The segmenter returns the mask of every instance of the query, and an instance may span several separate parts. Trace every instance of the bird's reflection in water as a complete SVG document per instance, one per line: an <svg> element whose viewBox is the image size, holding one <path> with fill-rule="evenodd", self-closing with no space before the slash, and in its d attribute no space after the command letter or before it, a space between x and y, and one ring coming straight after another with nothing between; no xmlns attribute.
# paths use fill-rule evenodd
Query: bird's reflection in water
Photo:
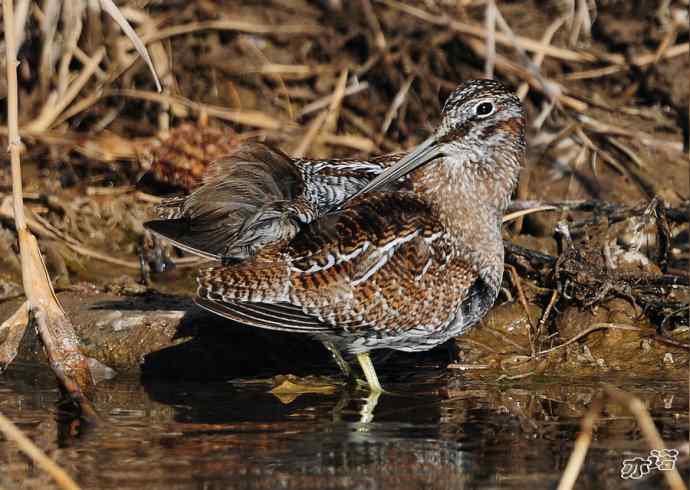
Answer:
<svg viewBox="0 0 690 490"><path fill-rule="evenodd" d="M554 488L567 461L583 415L598 392L601 380L577 381L558 379L521 380L519 384L473 382L461 377L441 384L428 382L441 371L415 369L387 371L385 381L390 392L371 399L366 392L339 385L329 393L303 393L286 403L271 393L266 383L190 382L156 380L142 385L137 379L122 377L100 384L94 401L105 422L77 435L59 428L65 421L54 416L58 397L52 377L38 383L32 373L6 373L0 380L0 403L3 413L21 425L22 430L48 452L72 475L78 475L81 488L123 489L128 488L330 488L462 489L467 488ZM621 461L629 457L646 457L650 452L633 419L613 403L597 426L597 443L590 450L578 484L585 488L619 488ZM643 380L616 383L642 400L669 447L681 447L687 440L687 383ZM1 487L14 488L16 483L40 476L10 441L0 441ZM679 457L678 467L687 472L687 457ZM46 488L51 483L42 481L31 488Z"/></svg>
<svg viewBox="0 0 690 490"><path fill-rule="evenodd" d="M361 426L357 430L367 431L366 425L374 421L375 411L383 392L371 392L367 389L356 385L345 385L340 380L336 380L325 377L315 377L300 378L292 376L288 377L278 376L273 381L280 384L269 391L285 405L289 405L299 397L312 394L322 394L333 395L337 400L332 410L332 422L340 422L344 421L343 414L349 413L351 405L355 402L362 405L357 411L360 417L359 422Z"/></svg>
<svg viewBox="0 0 690 490"><path fill-rule="evenodd" d="M370 392L367 397L366 401L360 412L361 416L360 423L364 426L359 428L360 431L364 431L368 430L366 424L372 422L374 418L374 411L378 403L381 393L379 392Z"/></svg>

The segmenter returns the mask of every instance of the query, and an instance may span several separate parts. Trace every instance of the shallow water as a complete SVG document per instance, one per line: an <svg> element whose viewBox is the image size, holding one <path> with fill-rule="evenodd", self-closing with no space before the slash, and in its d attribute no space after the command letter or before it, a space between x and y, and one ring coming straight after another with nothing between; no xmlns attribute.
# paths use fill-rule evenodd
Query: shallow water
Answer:
<svg viewBox="0 0 690 490"><path fill-rule="evenodd" d="M96 427L84 428L58 409L59 394L50 375L33 367L15 366L0 377L0 410L12 419L86 488L131 489L137 488L381 489L554 488L571 452L582 414L606 380L642 398L670 448L681 446L688 438L688 401L687 380L598 379L584 382L562 378L541 378L500 384L463 379L463 374L425 367L382 377L390 394L382 394L375 407L366 394L342 389L332 394L304 394L287 404L268 392L268 385L229 380L210 383L186 383L121 377L99 384L95 404L105 421ZM618 405L607 403L576 488L661 488L660 471L655 469L644 480L624 480L619 476L623 459L650 455L633 418ZM0 439L0 488L46 488L50 481L8 442ZM687 456L680 455L679 463L687 472Z"/></svg>

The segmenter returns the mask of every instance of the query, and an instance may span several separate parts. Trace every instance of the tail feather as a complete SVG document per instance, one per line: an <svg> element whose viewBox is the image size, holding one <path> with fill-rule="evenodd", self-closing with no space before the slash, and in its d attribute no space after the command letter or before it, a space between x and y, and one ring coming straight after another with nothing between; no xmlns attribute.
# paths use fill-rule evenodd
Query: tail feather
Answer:
<svg viewBox="0 0 690 490"><path fill-rule="evenodd" d="M292 237L297 231L296 218L290 214L292 208L285 204L297 201L303 191L302 173L285 154L259 143L249 143L240 147L231 155L211 165L205 174L203 184L188 196L167 199L156 208L160 218L173 220L165 224L160 220L145 223L146 227L184 249L205 257L244 259L252 256L267 244Z"/></svg>
<svg viewBox="0 0 690 490"><path fill-rule="evenodd" d="M183 250L199 256L215 260L221 260L223 250L220 246L220 241L218 247L209 246L209 231L201 236L195 234L189 219L183 218L176 219L166 219L150 221L145 223L145 227L156 235L171 242L176 246Z"/></svg>

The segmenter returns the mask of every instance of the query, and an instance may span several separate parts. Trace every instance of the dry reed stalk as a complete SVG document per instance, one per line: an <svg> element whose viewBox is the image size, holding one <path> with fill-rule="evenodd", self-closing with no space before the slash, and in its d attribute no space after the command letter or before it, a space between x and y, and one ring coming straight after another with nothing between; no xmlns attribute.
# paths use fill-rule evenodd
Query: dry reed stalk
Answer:
<svg viewBox="0 0 690 490"><path fill-rule="evenodd" d="M360 0L360 1L366 20L374 34L375 44L378 50L385 51L387 44L384 33L381 28L381 25L371 4L370 0Z"/></svg>
<svg viewBox="0 0 690 490"><path fill-rule="evenodd" d="M662 192L658 185L646 175L641 172L636 166L623 165L609 152L593 142L579 127L575 132L581 140L585 142L585 146L589 148L623 175L629 177L638 184L641 190L647 194L650 199ZM637 164L640 160L630 149L618 142L614 142L610 136L605 139L613 146L623 151L630 160ZM627 151L622 150L621 145L626 148Z"/></svg>
<svg viewBox="0 0 690 490"><path fill-rule="evenodd" d="M144 44L134 30L130 25L120 10L112 0L100 0L101 7L111 16L120 27L127 37L130 39L139 55L144 59L152 74L153 75L156 86L158 92L162 92L162 88L153 63Z"/></svg>
<svg viewBox="0 0 690 490"><path fill-rule="evenodd" d="M489 0L486 7L485 24L487 32L486 41L486 51L487 55L485 59L485 78L494 78L494 72L496 48L495 38L496 30L496 19L497 9L495 0Z"/></svg>
<svg viewBox="0 0 690 490"><path fill-rule="evenodd" d="M575 335L566 341L556 346L538 352L537 355L540 356L560 349L586 336L595 331L608 329L617 330L624 330L644 333L644 329L636 326L630 325L611 323L595 323L585 330ZM650 336L650 338L658 338L654 336Z"/></svg>
<svg viewBox="0 0 690 490"><path fill-rule="evenodd" d="M573 488L583 464L593 435L594 426L603 407L603 399L600 397L595 399L581 421L581 430L576 439L573 450L561 477L557 490L570 490Z"/></svg>
<svg viewBox="0 0 690 490"><path fill-rule="evenodd" d="M521 173L521 177L518 182L517 195L517 199L526 199L529 191L529 179L531 174L530 170L531 164L529 160L525 163L525 167ZM565 17L559 17L547 27L541 39L542 45L547 46L551 45L552 38L565 21ZM529 83L523 81L518 88L516 93L520 100L524 100L529 90ZM533 55L532 64L538 70L544 61L545 56L543 51L539 51ZM518 235L522 230L523 221L521 216L513 224L512 232ZM540 128L541 124L535 120L535 127ZM551 103L545 108L553 108L553 103ZM495 55L495 48L493 54Z"/></svg>
<svg viewBox="0 0 690 490"><path fill-rule="evenodd" d="M322 130L334 130L340 113L341 103L344 96L347 82L348 69L342 71L336 85L328 109L321 112L314 120L309 127L302 140L293 153L294 158L299 158L304 156L311 145L318 137Z"/></svg>
<svg viewBox="0 0 690 490"><path fill-rule="evenodd" d="M512 42L513 49L516 51L525 69L529 71L532 75L541 85L549 100L554 100L563 94L563 89L553 82L548 82L542 76L538 66L534 65L518 40L517 37L510 26L501 13L500 9L496 8L495 14L497 25L500 29ZM546 49L549 44L545 45L542 42L542 49ZM543 53L542 50L537 53Z"/></svg>
<svg viewBox="0 0 690 490"><path fill-rule="evenodd" d="M43 15L40 20L43 42L41 49L39 70L40 92L44 99L49 93L50 82L54 69L54 58L59 51L56 47L57 30L60 17L60 0L47 0L42 5L43 11ZM48 99L45 105L49 105L53 103L57 100L57 93L52 93Z"/></svg>
<svg viewBox="0 0 690 490"><path fill-rule="evenodd" d="M38 117L26 125L24 128L30 131L40 132L49 129L65 108L77 97L93 74L94 74L105 54L105 48L100 48L84 67L80 74L70 85L65 91L63 95L57 99L54 103L44 105L42 110Z"/></svg>
<svg viewBox="0 0 690 490"><path fill-rule="evenodd" d="M283 64L266 61L259 63L249 65L245 63L231 62L225 62L221 61L213 64L214 67L232 74L240 74L244 75L251 74L255 74L269 76L275 76L280 75L291 81L303 80L318 75L326 73L333 73L339 69L331 64L312 64L308 65L300 64Z"/></svg>
<svg viewBox="0 0 690 490"><path fill-rule="evenodd" d="M324 123L328 115L328 110L324 110L317 115L309 126L304 136L296 149L292 153L293 158L300 158L304 156L306 152L313 142Z"/></svg>
<svg viewBox="0 0 690 490"><path fill-rule="evenodd" d="M652 65L657 64L675 41L677 37L679 25L673 22L670 29L666 34L659 45L654 55L654 60L653 58Z"/></svg>
<svg viewBox="0 0 690 490"><path fill-rule="evenodd" d="M565 107L572 109L579 113L587 112L588 104L565 94L565 90L563 86L553 81L541 76L537 78L532 71L517 64L505 57L500 55L495 55L495 66L498 70L515 75L526 82L533 88L543 93L550 99L552 98L557 101ZM479 56L486 56L486 48L484 43L475 39L471 39L466 42L475 52Z"/></svg>
<svg viewBox="0 0 690 490"><path fill-rule="evenodd" d="M569 38L569 45L574 46L582 33L586 39L591 37L591 28L593 21L588 9L587 0L577 0L577 6L573 5L574 9L569 28L571 30Z"/></svg>
<svg viewBox="0 0 690 490"><path fill-rule="evenodd" d="M537 207L522 209L512 212L503 216L502 221L503 223L507 223L513 220L521 218L527 215L539 212L547 211L551 211L558 210L558 208L554 206L550 205L537 206Z"/></svg>
<svg viewBox="0 0 690 490"><path fill-rule="evenodd" d="M314 101L304 106L301 110L297 112L296 117L298 120L304 116L325 108L329 106L332 101L334 94L329 95ZM356 81L353 84L345 88L343 96L348 96L353 95L369 88L369 83L365 81L364 82Z"/></svg>
<svg viewBox="0 0 690 490"><path fill-rule="evenodd" d="M272 76L271 78L276 81L279 88L285 92L285 102L289 119L294 122L295 119L294 110L288 90L288 87L283 76L279 73ZM253 52L255 53L257 57L263 60L264 65L271 65L271 61L258 46L252 43L243 43ZM241 98L237 96L238 107L242 105Z"/></svg>
<svg viewBox="0 0 690 490"><path fill-rule="evenodd" d="M655 449L662 450L667 448L643 402L638 398L609 384L605 384L606 395L628 410L636 419L642 433L650 449ZM673 490L688 490L677 469L675 467L670 470L666 470L662 472L669 486Z"/></svg>
<svg viewBox="0 0 690 490"><path fill-rule="evenodd" d="M119 259L90 249L71 236L55 228L48 222L28 209L28 216L24 216L28 230L41 238L45 238L55 240L65 244L70 249L84 256L130 269L135 270L140 270L140 262L133 260ZM4 218L13 219L14 213L10 207L8 210L7 201L3 201L2 205L0 205L0 217Z"/></svg>
<svg viewBox="0 0 690 490"><path fill-rule="evenodd" d="M16 49L19 49L23 44L26 33L24 29L28 16L31 0L19 0L16 5L14 18L15 20L14 25L15 43Z"/></svg>
<svg viewBox="0 0 690 490"><path fill-rule="evenodd" d="M362 136L349 134L342 134L322 133L320 136L320 140L324 143L333 146L337 146L349 148L366 153L371 153L377 149L375 142L368 138Z"/></svg>
<svg viewBox="0 0 690 490"><path fill-rule="evenodd" d="M93 389L93 381L87 360L79 350L78 341L74 328L62 309L55 295L35 238L27 228L24 212L20 157L20 143L18 125L17 61L13 25L13 0L4 0L3 5L4 24L6 45L8 95L7 99L8 115L8 134L11 163L14 217L20 249L24 290L32 313L36 319L39 333L54 372L73 399L79 402L83 412L88 418L94 418L95 412L84 395Z"/></svg>
<svg viewBox="0 0 690 490"><path fill-rule="evenodd" d="M667 59L688 54L690 47L690 43L685 42L677 44L662 51L658 50L654 53L647 53L634 57L629 64L612 64L604 67L568 73L564 75L564 80L576 80L596 78L610 75L629 70L630 66L643 67L650 64L655 63L663 59Z"/></svg>
<svg viewBox="0 0 690 490"><path fill-rule="evenodd" d="M284 122L274 117L262 112L254 110L234 110L212 105L195 102L181 96L175 96L140 90L106 90L103 95L118 96L152 101L164 104L178 104L194 111L198 114L204 113L208 116L252 127L271 130L281 129L288 125L288 122Z"/></svg>
<svg viewBox="0 0 690 490"><path fill-rule="evenodd" d="M71 76L70 67L74 56L78 41L81 36L83 24L82 19L86 6L84 2L61 2L61 12L62 36L61 49L62 53L60 57L57 69L57 93L62 96L69 84Z"/></svg>
<svg viewBox="0 0 690 490"><path fill-rule="evenodd" d="M238 20L223 19L225 20L220 20L198 21L162 29L155 33L143 37L143 43L147 44L167 38L207 30L222 30L237 31L252 34L277 35L316 35L324 33L325 29L321 26L307 25L281 25L259 24Z"/></svg>
<svg viewBox="0 0 690 490"><path fill-rule="evenodd" d="M542 47L550 46L554 35L558 31L565 21L564 17L559 17L546 29L541 39ZM544 49L536 51L532 60L532 64L537 68L541 67L545 57ZM529 84L526 82L522 82L519 87L516 93L521 100L524 100L529 90Z"/></svg>
<svg viewBox="0 0 690 490"><path fill-rule="evenodd" d="M536 325L529 310L529 306L522 284L519 274L514 266L506 263L505 267L509 272L514 286L517 292L518 299L521 305L529 324L528 335L530 346L531 357L536 358L535 342L539 340L535 337L536 329Z"/></svg>
<svg viewBox="0 0 690 490"><path fill-rule="evenodd" d="M84 87L95 74L101 81L107 76L99 66L105 55L105 50L102 46L90 57L77 47L77 33L81 33L81 20L83 9L73 10L72 3L66 3L63 9L63 16L69 16L67 20L63 19L63 23L67 22L72 27L63 29L70 34L67 44L68 50L62 54L59 70L58 90L50 94L39 115L25 126L22 130L39 133L66 119L63 113L82 91ZM41 68L41 85L47 93L51 73L53 45L57 26L60 1L49 0L45 13L42 17L44 40ZM110 0L99 0L103 10L110 15L133 44L136 51L145 61L153 76L158 92L162 91L159 79L150 56L143 43L116 5ZM77 57L84 66L76 79L69 83L69 65L73 56Z"/></svg>
<svg viewBox="0 0 690 490"><path fill-rule="evenodd" d="M0 412L0 430L8 440L15 442L21 451L25 454L39 467L51 476L57 485L64 490L80 490L80 488L68 474L51 459L24 434L14 423ZM10 0L3 0L6 2L12 1Z"/></svg>
<svg viewBox="0 0 690 490"><path fill-rule="evenodd" d="M495 35L495 43L520 48L525 51L536 52L542 51L547 56L565 61L578 62L596 62L602 59L613 64L625 64L626 60L622 55L603 53L598 57L591 54L553 46L544 46L537 40L521 36L512 37L498 31ZM453 21L445 17L430 13L422 9L404 4L395 0L378 0L394 9L405 13L418 19L431 24L448 28L456 32L483 39L487 38L489 34L485 28L458 21Z"/></svg>
<svg viewBox="0 0 690 490"><path fill-rule="evenodd" d="M583 465L592 437L593 429L603 407L603 397L598 397L593 403L581 421L582 430L578 435L572 452L558 486L556 490L572 490ZM640 429L650 449L663 450L666 446L643 402L638 398L609 384L604 384L604 396L626 408L635 418ZM673 468L662 472L671 490L688 490L677 469Z"/></svg>
<svg viewBox="0 0 690 490"><path fill-rule="evenodd" d="M39 215L34 213L28 207L25 211L25 219L28 229L40 237L64 241L74 244L79 245L80 242L68 234L58 229L49 222ZM2 202L0 206L0 216L11 220L15 217L8 195Z"/></svg>
<svg viewBox="0 0 690 490"><path fill-rule="evenodd" d="M175 87L179 84L177 84L171 64L170 56L165 47L163 41L159 41L150 44L149 48L153 67L155 67L156 72L161 74L164 87L166 87L165 92L169 92L169 87ZM158 118L158 127L159 133L170 130L171 107L169 104L162 104L159 111ZM139 19L141 26L141 30L145 33L155 33L158 27L155 21L148 15L142 12L141 19Z"/></svg>
<svg viewBox="0 0 690 490"><path fill-rule="evenodd" d="M98 415L85 394L91 393L95 387L87 358L80 351L79 340L72 324L62 308L54 292L34 235L25 228L18 230L24 289L42 341L52 369L72 399L78 402L83 414L91 421L97 421Z"/></svg>
<svg viewBox="0 0 690 490"><path fill-rule="evenodd" d="M0 333L4 338L0 344L0 372L13 361L17 354L19 345L29 322L28 309L28 305L26 301L15 311L13 315L0 325ZM7 335L2 333L7 330Z"/></svg>
<svg viewBox="0 0 690 490"><path fill-rule="evenodd" d="M141 264L136 260L119 259L99 252L78 244L66 243L67 246L72 250L86 257L92 258L103 262L108 263L133 270L141 270Z"/></svg>
<svg viewBox="0 0 690 490"><path fill-rule="evenodd" d="M641 131L637 131L628 129L594 119L591 115L580 114L576 117L583 125L597 133L624 137L636 140L645 145L653 147L663 146L679 152L683 151L683 146L682 141L674 141L663 139L648 133Z"/></svg>
<svg viewBox="0 0 690 490"><path fill-rule="evenodd" d="M335 133L336 131L346 87L348 78L348 68L343 69L337 82L329 105L328 114L322 128L324 132L330 132Z"/></svg>
<svg viewBox="0 0 690 490"><path fill-rule="evenodd" d="M378 145L383 140L393 120L405 102L410 88L416 76L415 74L408 76L394 98L385 116L377 141Z"/></svg>

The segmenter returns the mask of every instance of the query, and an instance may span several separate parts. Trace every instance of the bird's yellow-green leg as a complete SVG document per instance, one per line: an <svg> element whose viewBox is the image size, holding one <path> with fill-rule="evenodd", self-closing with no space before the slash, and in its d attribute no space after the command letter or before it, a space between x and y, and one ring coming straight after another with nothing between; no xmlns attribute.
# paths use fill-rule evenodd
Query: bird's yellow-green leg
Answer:
<svg viewBox="0 0 690 490"><path fill-rule="evenodd" d="M329 341L321 341L326 348L331 354L334 360L340 369L343 375L349 379L353 379L354 375L352 371L352 367L350 365L343 357L335 345L335 344Z"/></svg>
<svg viewBox="0 0 690 490"><path fill-rule="evenodd" d="M355 375L350 364L344 358L334 343L327 341L322 341L323 344L330 353L344 376L348 379L350 383L358 387L369 387L368 383Z"/></svg>
<svg viewBox="0 0 690 490"><path fill-rule="evenodd" d="M360 424L368 424L372 422L374 418L374 411L378 403L379 397L381 396L381 392L372 390L369 394L365 403L362 408L360 412ZM369 430L366 426L359 427L357 430L361 432L368 432Z"/></svg>
<svg viewBox="0 0 690 490"><path fill-rule="evenodd" d="M370 391L376 393L382 393L383 390L380 384L373 365L370 358L369 354L365 352L357 354L357 358L363 371L369 386Z"/></svg>

